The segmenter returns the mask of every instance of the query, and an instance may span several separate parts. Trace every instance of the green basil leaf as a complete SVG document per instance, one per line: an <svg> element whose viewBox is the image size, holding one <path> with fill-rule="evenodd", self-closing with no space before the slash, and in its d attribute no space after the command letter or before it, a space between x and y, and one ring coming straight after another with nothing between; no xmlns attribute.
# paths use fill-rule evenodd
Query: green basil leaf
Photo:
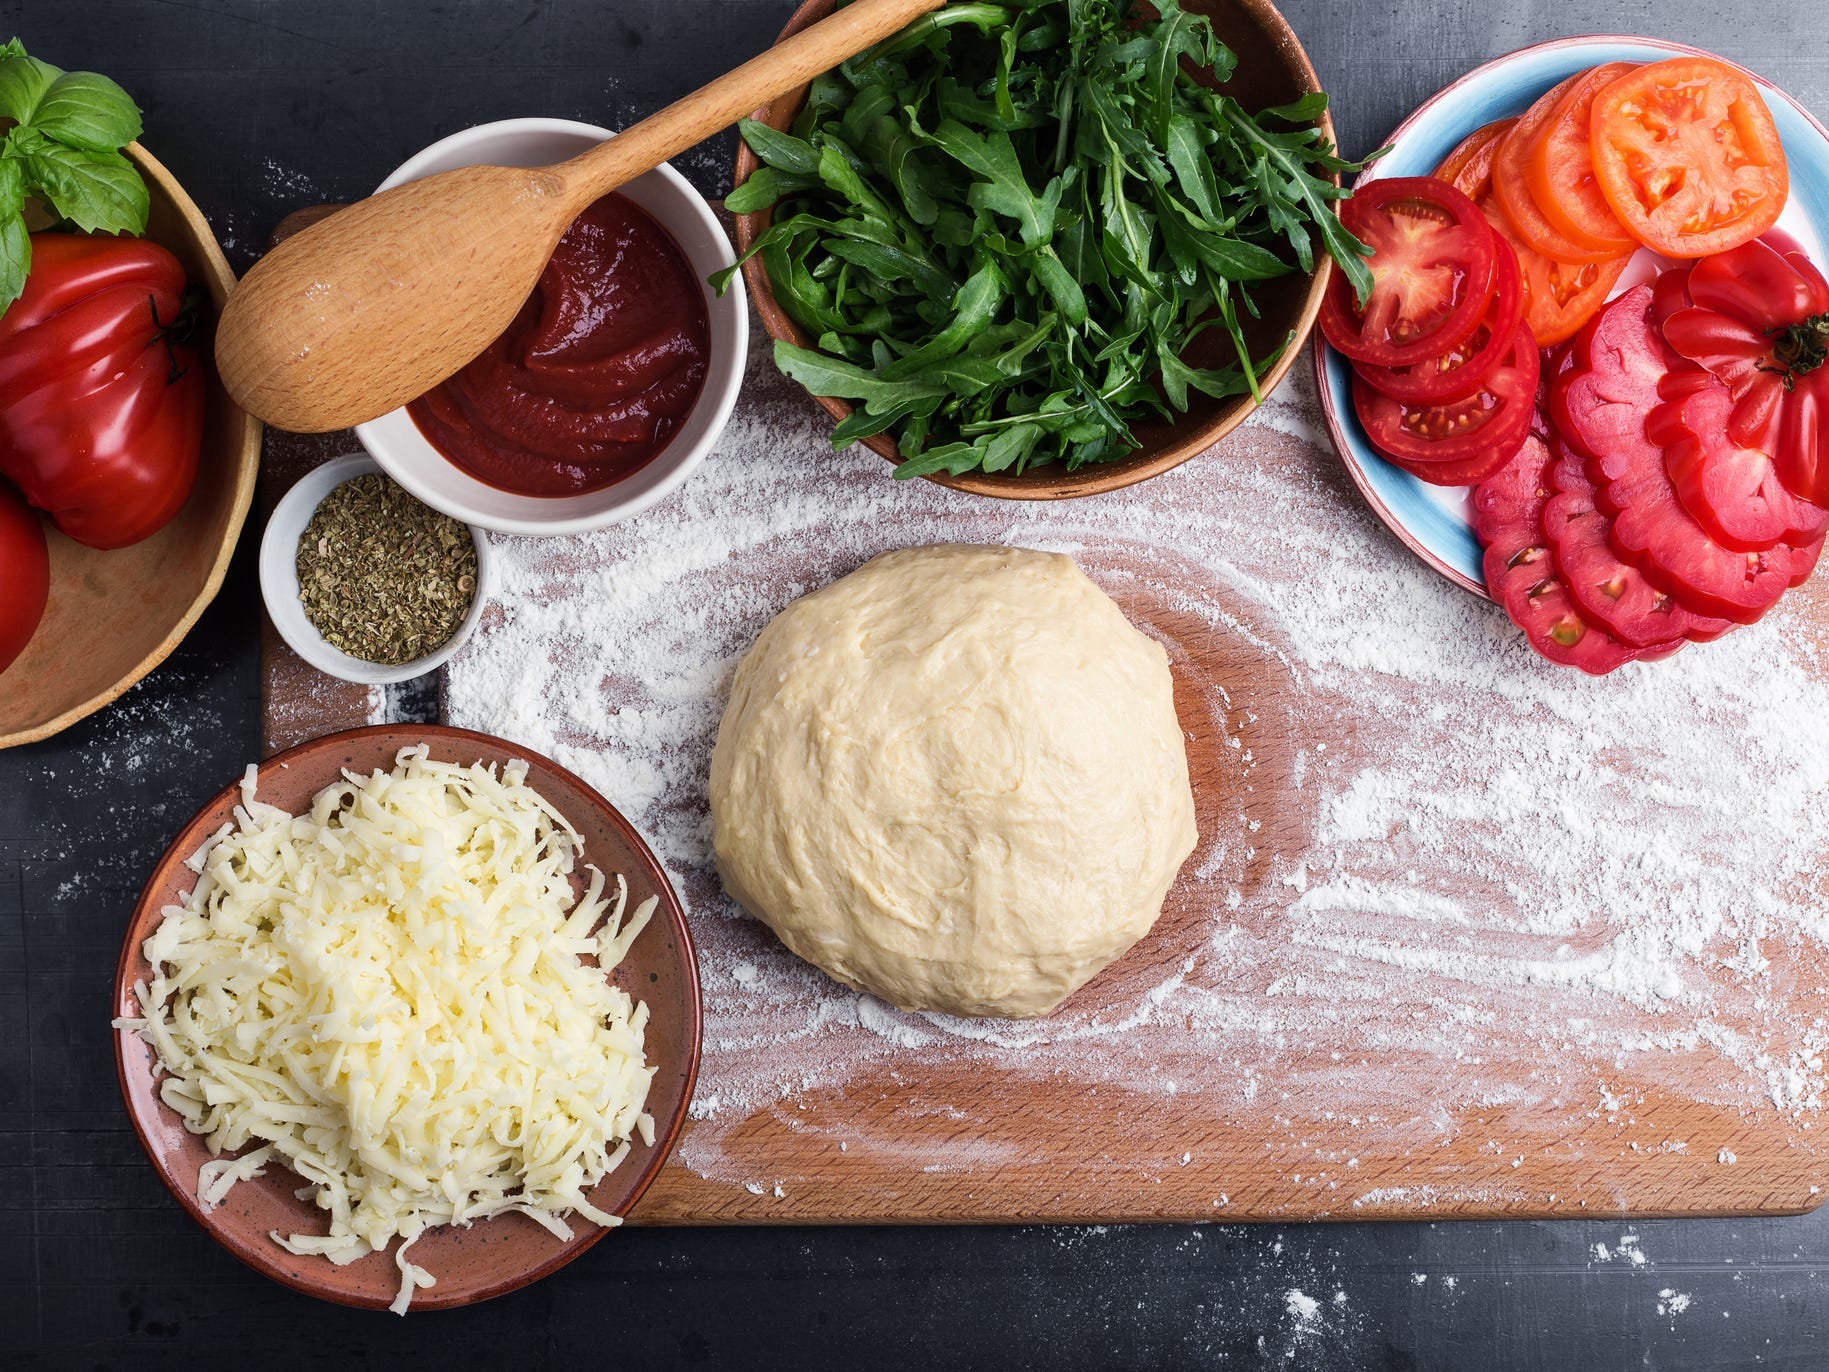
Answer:
<svg viewBox="0 0 1829 1372"><path fill-rule="evenodd" d="M55 211L84 231L137 234L145 231L150 207L149 192L137 170L118 152L94 152L55 144L27 126L9 134L9 153L21 162L28 182L49 201Z"/></svg>
<svg viewBox="0 0 1829 1372"><path fill-rule="evenodd" d="M22 164L17 158L0 155L0 220L9 220L22 215L26 194L25 179Z"/></svg>
<svg viewBox="0 0 1829 1372"><path fill-rule="evenodd" d="M39 102L29 124L46 137L68 146L100 153L114 152L141 136L142 124L138 107L120 86L105 76L90 72L70 72L59 75Z"/></svg>
<svg viewBox="0 0 1829 1372"><path fill-rule="evenodd" d="M61 69L28 56L15 38L0 53L0 118L11 118L22 126L29 124L45 94L62 74Z"/></svg>
<svg viewBox="0 0 1829 1372"><path fill-rule="evenodd" d="M30 237L22 215L16 213L0 219L0 314L23 293L29 271L31 256Z"/></svg>

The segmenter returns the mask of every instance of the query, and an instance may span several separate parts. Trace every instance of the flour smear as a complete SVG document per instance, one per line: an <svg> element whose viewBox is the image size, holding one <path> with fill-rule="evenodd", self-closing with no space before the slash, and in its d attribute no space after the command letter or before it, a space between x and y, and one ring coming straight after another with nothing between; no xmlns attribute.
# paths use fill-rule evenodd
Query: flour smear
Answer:
<svg viewBox="0 0 1829 1372"><path fill-rule="evenodd" d="M1794 592L1763 624L1598 682L1538 661L1499 610L1453 587L1406 553L1357 499L1323 440L1305 366L1228 443L1166 476L1115 494L1069 502L997 502L892 479L874 453L829 451L829 421L755 349L740 407L718 449L683 491L633 522L578 540L497 540L503 595L448 672L447 717L548 753L598 787L641 828L679 883L699 949L706 995L705 1050L684 1161L719 1182L754 1182L730 1136L761 1111L843 1147L846 1092L925 1083L922 1109L961 1120L945 1149L909 1158L931 1172L1034 1163L943 1084L997 1077L1050 1084L1068 1097L1107 1086L1187 1120L1325 1122L1375 1152L1456 1133L1471 1118L1614 1121L1625 1139L1640 1104L1659 1091L1807 1129L1822 1103L1824 1030L1818 1012L1826 908L1821 836L1829 831L1829 693L1817 589ZM1040 1022L969 1021L900 1011L839 986L794 957L723 895L711 866L705 774L734 664L780 607L887 549L934 542L993 542L1067 551L1171 652L1200 789L1202 840L1154 933L1059 1011ZM1336 1148L1298 1186L1320 1183L1345 1210L1358 1158ZM1525 1139L1492 1138L1501 1166L1531 1154ZM1682 1149L1682 1138L1631 1137L1632 1150Z"/></svg>

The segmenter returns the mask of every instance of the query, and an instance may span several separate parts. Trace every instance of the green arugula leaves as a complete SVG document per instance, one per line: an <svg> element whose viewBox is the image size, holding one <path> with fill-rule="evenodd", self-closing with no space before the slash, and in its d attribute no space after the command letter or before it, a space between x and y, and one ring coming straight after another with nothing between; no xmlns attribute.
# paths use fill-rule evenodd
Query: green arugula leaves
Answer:
<svg viewBox="0 0 1829 1372"><path fill-rule="evenodd" d="M1315 267L1317 238L1363 296L1370 288L1367 252L1337 221L1335 173L1352 170L1312 125L1327 106L1320 94L1254 116L1189 74L1202 67L1224 82L1236 63L1204 18L1163 0L1150 20L1125 0L971 0L946 7L813 82L806 107L791 133L744 120L741 136L764 165L725 201L734 213L774 208L773 223L755 242L780 304L816 341L816 350L777 344L777 365L813 392L861 402L834 433L834 447L892 430L902 458L897 477L1117 461L1133 449L1132 423L1186 409L1191 390L1217 397L1256 393L1270 357L1251 357L1241 320L1255 315L1251 284ZM1236 365L1194 366L1188 349L1209 328L1228 335Z"/></svg>
<svg viewBox="0 0 1829 1372"><path fill-rule="evenodd" d="M0 312L22 293L30 264L30 242L23 214L26 197L41 196L61 218L87 232L143 234L151 203L142 177L120 150L141 134L139 108L115 82L96 73L67 72L28 56L16 37L0 47L0 119L13 125L0 140Z"/></svg>

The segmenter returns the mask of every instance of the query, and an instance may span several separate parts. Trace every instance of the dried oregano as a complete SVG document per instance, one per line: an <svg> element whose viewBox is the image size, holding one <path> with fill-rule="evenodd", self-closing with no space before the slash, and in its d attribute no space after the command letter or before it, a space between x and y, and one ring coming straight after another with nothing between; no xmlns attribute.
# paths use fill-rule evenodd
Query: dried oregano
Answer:
<svg viewBox="0 0 1829 1372"><path fill-rule="evenodd" d="M351 656L382 665L399 665L427 655L447 642L465 619L476 592L478 565L474 540L467 526L424 505L387 476L370 474L342 482L319 504L300 539L296 563L301 600L307 618L330 645Z"/></svg>

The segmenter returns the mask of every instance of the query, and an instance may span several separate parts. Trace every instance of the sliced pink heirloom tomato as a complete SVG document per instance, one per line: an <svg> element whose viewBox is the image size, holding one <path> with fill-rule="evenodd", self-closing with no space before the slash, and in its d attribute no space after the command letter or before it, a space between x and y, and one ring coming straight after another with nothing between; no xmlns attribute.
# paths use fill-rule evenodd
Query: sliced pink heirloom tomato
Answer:
<svg viewBox="0 0 1829 1372"><path fill-rule="evenodd" d="M1704 641L1718 637L1734 626L1729 620L1695 615L1648 581L1638 568L1619 559L1609 543L1611 519L1596 506L1596 492L1579 457L1565 450L1559 454L1552 477L1556 491L1543 510L1544 531L1573 602L1584 617L1601 625L1627 645L1649 647L1681 640Z"/></svg>
<svg viewBox="0 0 1829 1372"><path fill-rule="evenodd" d="M1780 543L1757 552L1726 549L1687 511L1667 470L1663 448L1646 434L1646 416L1683 392L1715 385L1711 377L1693 368L1672 372L1674 357L1664 345L1653 314L1653 288L1641 285L1613 300L1574 340L1570 366L1553 385L1550 412L1566 444L1586 460L1587 475L1596 487L1596 506L1613 519L1609 542L1621 561L1636 567L1652 585L1695 615L1751 623L1764 614L1786 589L1802 582L1816 563L1821 538L1798 547Z"/></svg>
<svg viewBox="0 0 1829 1372"><path fill-rule="evenodd" d="M1758 553L1781 543L1802 544L1819 536L1829 524L1829 511L1794 496L1780 482L1774 462L1764 451L1736 443L1730 433L1734 403L1726 387L1711 379L1702 386L1689 385L1678 375L1660 393L1677 392L1649 414L1646 423L1646 438L1663 449L1666 471L1686 511L1725 549Z"/></svg>
<svg viewBox="0 0 1829 1372"><path fill-rule="evenodd" d="M1682 283L1687 306L1663 311L1662 337L1677 354L1725 384L1733 400L1726 436L1741 448L1767 453L1787 491L1818 506L1829 506L1829 366L1829 282L1785 239L1772 235L1697 262ZM1673 288L1667 292L1666 306L1678 303Z"/></svg>
<svg viewBox="0 0 1829 1372"><path fill-rule="evenodd" d="M1489 591L1539 654L1552 661L1599 676L1633 660L1652 660L1672 653L1681 643L1644 648L1626 645L1583 615L1573 602L1543 529L1543 515L1554 491L1550 478L1554 459L1538 435L1528 435L1515 458L1473 492L1474 526L1484 546L1483 569Z"/></svg>

